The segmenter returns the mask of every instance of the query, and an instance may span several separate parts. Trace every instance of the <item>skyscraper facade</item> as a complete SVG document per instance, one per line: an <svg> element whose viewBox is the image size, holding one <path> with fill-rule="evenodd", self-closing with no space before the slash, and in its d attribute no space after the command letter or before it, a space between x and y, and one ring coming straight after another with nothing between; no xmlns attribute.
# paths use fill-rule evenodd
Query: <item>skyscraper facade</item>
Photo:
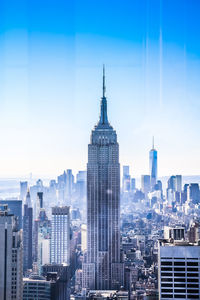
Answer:
<svg viewBox="0 0 200 300"><path fill-rule="evenodd" d="M19 230L17 225L15 216L9 213L7 205L5 205L4 210L0 211L0 272L0 299L5 300L18 299L22 299L22 288L23 272L22 267L23 263L22 250L23 252L22 245L22 230Z"/></svg>
<svg viewBox="0 0 200 300"><path fill-rule="evenodd" d="M123 173L122 184L122 188L123 192L128 192L130 191L131 179L129 172L129 166L123 166Z"/></svg>
<svg viewBox="0 0 200 300"><path fill-rule="evenodd" d="M71 205L71 201L74 182L74 177L72 173L72 170L71 169L67 169L66 176L66 194L65 198L66 196L67 205Z"/></svg>
<svg viewBox="0 0 200 300"><path fill-rule="evenodd" d="M63 207L53 207L52 210L52 219L51 234L51 238L50 257L51 263L61 264L64 263L68 265L69 265L70 255L70 214L68 205Z"/></svg>
<svg viewBox="0 0 200 300"><path fill-rule="evenodd" d="M148 175L142 175L141 178L141 188L142 192L146 195L149 191L150 193L150 176Z"/></svg>
<svg viewBox="0 0 200 300"><path fill-rule="evenodd" d="M26 202L24 206L23 226L23 271L26 272L28 268L29 269L32 269L32 234L33 214L33 210L31 206L30 195L29 190L28 190L26 198Z"/></svg>
<svg viewBox="0 0 200 300"><path fill-rule="evenodd" d="M164 241L159 241L158 256L158 260L159 292L159 299L199 299L200 291L200 274L199 270L200 260L200 246L184 243L175 243L173 244L165 239Z"/></svg>
<svg viewBox="0 0 200 300"><path fill-rule="evenodd" d="M5 203L8 207L8 209L9 213L15 215L18 229L22 229L22 201L20 200L12 199L14 200L10 199L6 200L8 199L4 200L0 200L0 205L5 205Z"/></svg>
<svg viewBox="0 0 200 300"><path fill-rule="evenodd" d="M25 198L26 200L26 195L28 187L28 182L26 181L22 182L20 182L20 198L24 204Z"/></svg>
<svg viewBox="0 0 200 300"><path fill-rule="evenodd" d="M123 283L123 264L120 258L120 182L119 146L117 141L117 137L116 133L108 121L107 112L107 100L105 96L105 77L103 74L103 96L101 100L101 105L100 120L92 132L90 144L88 146L87 182L87 260L83 267L83 286L92 289L104 290L113 289L118 289Z"/></svg>
<svg viewBox="0 0 200 300"><path fill-rule="evenodd" d="M153 143L152 148L149 153L149 162L150 170L151 184L151 188L154 189L154 187L157 181L157 152L155 148L154 147L154 137L153 139Z"/></svg>

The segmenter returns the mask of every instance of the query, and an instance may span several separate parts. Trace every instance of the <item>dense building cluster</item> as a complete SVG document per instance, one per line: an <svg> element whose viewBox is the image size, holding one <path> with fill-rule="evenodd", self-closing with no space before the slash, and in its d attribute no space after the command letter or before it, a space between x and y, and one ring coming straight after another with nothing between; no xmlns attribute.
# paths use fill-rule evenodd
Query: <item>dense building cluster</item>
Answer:
<svg viewBox="0 0 200 300"><path fill-rule="evenodd" d="M35 183L26 181L20 182L20 191L18 199L5 199L0 201L0 299L9 300L14 299L21 300L41 299L70 300L106 300L115 299L123 300L146 299L199 299L200 291L200 191L198 183L186 183L181 175L175 175L168 178L166 189L164 187L164 179L158 179L157 154L154 143L149 153L149 161L150 169L149 174L141 175L141 188L137 187L135 178L130 176L130 166L123 166L120 178L119 149L116 132L110 124L107 115L107 100L105 96L105 76L103 76L103 95L101 101L100 119L92 132L90 142L88 146L88 158L87 171L79 171L75 179L72 170L68 169L61 175L47 185L40 179Z"/></svg>

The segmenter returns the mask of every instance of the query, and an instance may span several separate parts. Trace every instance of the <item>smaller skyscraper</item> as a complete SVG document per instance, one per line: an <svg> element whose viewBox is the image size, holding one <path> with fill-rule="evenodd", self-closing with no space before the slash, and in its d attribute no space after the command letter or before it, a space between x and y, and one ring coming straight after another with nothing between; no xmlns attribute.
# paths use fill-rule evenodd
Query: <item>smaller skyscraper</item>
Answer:
<svg viewBox="0 0 200 300"><path fill-rule="evenodd" d="M182 175L176 175L176 192L177 192L181 193L182 189Z"/></svg>
<svg viewBox="0 0 200 300"><path fill-rule="evenodd" d="M4 210L0 211L0 272L0 299L5 300L18 299L22 299L22 288L23 272L22 267L23 263L22 242L22 230L19 230L17 226L16 219L14 215L9 213L7 205L5 205Z"/></svg>
<svg viewBox="0 0 200 300"><path fill-rule="evenodd" d="M130 191L131 179L129 172L129 166L123 166L123 173L122 184L122 188L123 192L128 192Z"/></svg>
<svg viewBox="0 0 200 300"><path fill-rule="evenodd" d="M25 202L28 186L28 182L26 181L22 182L20 182L20 198L23 202L24 203Z"/></svg>
<svg viewBox="0 0 200 300"><path fill-rule="evenodd" d="M86 192L87 176L87 172L85 171L79 171L76 177L76 189L77 195L81 202L83 202L83 200L86 196Z"/></svg>
<svg viewBox="0 0 200 300"><path fill-rule="evenodd" d="M131 178L131 191L134 192L136 188L136 182L135 178Z"/></svg>
<svg viewBox="0 0 200 300"><path fill-rule="evenodd" d="M69 265L70 261L70 213L69 208L71 207L65 206L63 207L53 207L52 210L52 216L51 237L51 242L50 257L51 263L61 264L64 263Z"/></svg>
<svg viewBox="0 0 200 300"><path fill-rule="evenodd" d="M151 188L151 184L150 177L149 175L142 175L141 178L141 188L142 192L146 195L150 192Z"/></svg>
<svg viewBox="0 0 200 300"><path fill-rule="evenodd" d="M149 153L149 161L150 171L151 185L151 189L154 190L155 185L157 182L157 152L155 148L154 147L154 136L153 139L153 143L152 148Z"/></svg>
<svg viewBox="0 0 200 300"><path fill-rule="evenodd" d="M87 249L87 226L86 224L82 224L81 227L81 248L82 252L85 252Z"/></svg>
<svg viewBox="0 0 200 300"><path fill-rule="evenodd" d="M39 206L41 210L43 207L43 192L38 192L37 195L39 202Z"/></svg>
<svg viewBox="0 0 200 300"><path fill-rule="evenodd" d="M66 176L66 200L67 205L71 205L72 195L74 184L74 174L73 176L72 171L71 169L67 169Z"/></svg>
<svg viewBox="0 0 200 300"><path fill-rule="evenodd" d="M187 188L187 200L188 202L192 202L194 204L199 204L200 202L200 195L199 184L197 183L191 183Z"/></svg>
<svg viewBox="0 0 200 300"><path fill-rule="evenodd" d="M18 229L22 229L22 202L21 200L11 199L7 199L5 200L0 200L0 205L5 205L6 203L8 208L9 214L11 214L15 215Z"/></svg>
<svg viewBox="0 0 200 300"><path fill-rule="evenodd" d="M29 189L26 196L26 202L24 206L23 228L23 268L24 274L27 270L28 269L32 269L32 234L33 214L33 210L31 206L30 194Z"/></svg>

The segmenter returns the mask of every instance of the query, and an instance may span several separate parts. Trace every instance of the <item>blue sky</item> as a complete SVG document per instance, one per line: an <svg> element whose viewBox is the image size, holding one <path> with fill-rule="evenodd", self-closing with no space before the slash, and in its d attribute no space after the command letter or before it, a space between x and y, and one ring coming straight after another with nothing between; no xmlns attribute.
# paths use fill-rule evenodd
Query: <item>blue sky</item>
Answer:
<svg viewBox="0 0 200 300"><path fill-rule="evenodd" d="M109 120L117 131L120 145L120 163L131 165L131 173L135 176L148 173L148 152L151 147L152 136L155 135L155 144L158 151L158 172L159 176L174 174L199 174L200 166L199 152L200 146L199 130L200 126L200 103L199 99L200 91L199 79L200 75L200 23L199 19L200 9L200 1L175 0L155 1L132 0L60 1L45 0L24 1L0 0L0 135L1 139L0 156L0 176L34 174L55 176L67 168L77 170L86 168L88 144L91 130L98 119L100 99L102 92L102 64L106 64L106 80Z"/></svg>

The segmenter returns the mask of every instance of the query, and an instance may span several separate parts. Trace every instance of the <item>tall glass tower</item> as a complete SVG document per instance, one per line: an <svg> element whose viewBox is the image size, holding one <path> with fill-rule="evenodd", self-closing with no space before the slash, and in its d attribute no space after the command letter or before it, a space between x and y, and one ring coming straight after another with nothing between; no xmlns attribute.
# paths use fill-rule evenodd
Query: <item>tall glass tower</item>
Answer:
<svg viewBox="0 0 200 300"><path fill-rule="evenodd" d="M149 153L149 161L150 169L151 185L151 189L154 189L154 187L157 182L157 152L155 148L154 147L154 136L153 139L153 143L152 148Z"/></svg>
<svg viewBox="0 0 200 300"><path fill-rule="evenodd" d="M87 182L87 250L86 261L83 266L83 286L90 289L104 290L115 289L119 289L123 282L123 264L120 258L120 175L119 152L119 147L116 133L108 121L107 112L107 100L105 96L105 72L103 67L103 95L101 100L100 117L99 121L92 132L90 144L88 146Z"/></svg>

